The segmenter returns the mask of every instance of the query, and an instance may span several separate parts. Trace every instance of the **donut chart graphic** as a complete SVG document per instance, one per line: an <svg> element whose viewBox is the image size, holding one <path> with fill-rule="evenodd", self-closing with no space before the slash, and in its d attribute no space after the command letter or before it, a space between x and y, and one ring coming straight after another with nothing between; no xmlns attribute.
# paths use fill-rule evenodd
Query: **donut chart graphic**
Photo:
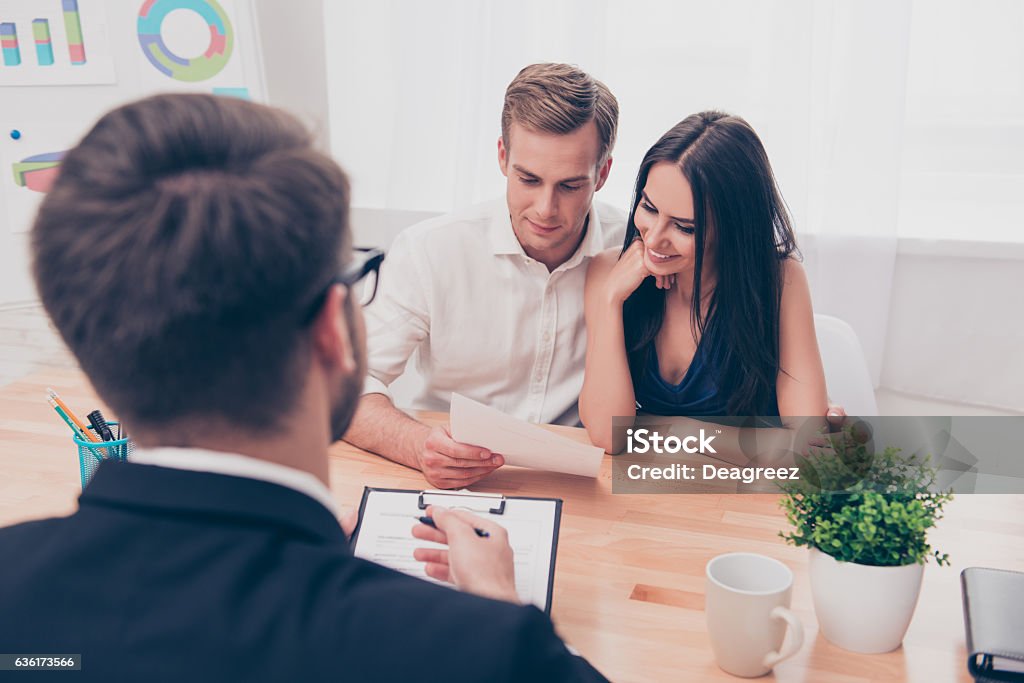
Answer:
<svg viewBox="0 0 1024 683"><path fill-rule="evenodd" d="M14 179L16 184L29 190L42 193L48 192L59 171L59 165L66 151L58 151L31 156L13 164Z"/></svg>
<svg viewBox="0 0 1024 683"><path fill-rule="evenodd" d="M143 53L156 69L175 80L190 82L202 81L213 77L225 67L233 51L234 33L227 15L216 0L146 0L140 8L137 25L138 36ZM207 23L210 34L209 46L203 54L189 59L176 55L166 46L161 35L161 29L164 18L173 10L186 9L195 12Z"/></svg>

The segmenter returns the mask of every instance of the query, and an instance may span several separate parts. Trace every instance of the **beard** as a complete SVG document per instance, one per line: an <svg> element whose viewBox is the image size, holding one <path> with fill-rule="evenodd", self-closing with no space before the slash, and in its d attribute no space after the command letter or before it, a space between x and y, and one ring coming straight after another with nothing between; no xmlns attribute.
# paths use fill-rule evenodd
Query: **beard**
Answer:
<svg viewBox="0 0 1024 683"><path fill-rule="evenodd" d="M360 400L367 364L363 327L356 325L354 305L351 297L345 297L344 312L352 346L352 350L355 360L355 371L343 378L337 394L332 402L330 414L331 444L340 440L347 431Z"/></svg>
<svg viewBox="0 0 1024 683"><path fill-rule="evenodd" d="M331 443L338 441L345 435L353 417L360 398L363 384L363 373L359 372L345 378L339 394L339 399L332 404L330 419L331 437Z"/></svg>

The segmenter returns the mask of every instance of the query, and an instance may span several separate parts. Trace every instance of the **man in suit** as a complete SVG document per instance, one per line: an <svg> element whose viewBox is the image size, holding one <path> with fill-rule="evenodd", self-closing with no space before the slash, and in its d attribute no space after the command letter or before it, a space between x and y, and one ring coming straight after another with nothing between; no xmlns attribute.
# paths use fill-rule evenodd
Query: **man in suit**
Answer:
<svg viewBox="0 0 1024 683"><path fill-rule="evenodd" d="M69 517L35 521L0 530L0 648L3 652L80 654L83 680L408 681L604 680L587 662L569 653L542 612L516 603L511 549L502 528L462 512L433 509L438 530L421 527L416 535L447 543L447 550L416 551L432 576L454 582L462 592L423 582L353 557L328 488L327 446L346 430L359 396L365 365L364 328L357 297L373 297L364 277L379 267L380 253L353 253L348 226L348 183L336 164L312 148L309 135L293 118L263 105L203 95L165 95L137 102L108 113L64 159L60 176L40 209L32 235L35 277L43 303L97 391L129 428L138 447L129 463L104 463L81 496L79 510ZM474 525L492 532L479 539Z"/></svg>

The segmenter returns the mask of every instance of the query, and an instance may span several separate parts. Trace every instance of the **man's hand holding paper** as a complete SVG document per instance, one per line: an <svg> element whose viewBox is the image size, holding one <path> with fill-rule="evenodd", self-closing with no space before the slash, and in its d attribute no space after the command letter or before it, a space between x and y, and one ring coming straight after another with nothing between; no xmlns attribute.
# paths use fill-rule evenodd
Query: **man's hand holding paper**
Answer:
<svg viewBox="0 0 1024 683"><path fill-rule="evenodd" d="M579 443L553 433L539 426L523 421L461 395L453 393L451 403L451 436L457 441L478 444L502 455L504 464L592 477L597 477L605 451L597 447Z"/></svg>
<svg viewBox="0 0 1024 683"><path fill-rule="evenodd" d="M419 466L428 482L437 487L445 489L465 488L478 481L505 463L504 459L486 448L456 441L445 427L434 427L430 432L417 455Z"/></svg>

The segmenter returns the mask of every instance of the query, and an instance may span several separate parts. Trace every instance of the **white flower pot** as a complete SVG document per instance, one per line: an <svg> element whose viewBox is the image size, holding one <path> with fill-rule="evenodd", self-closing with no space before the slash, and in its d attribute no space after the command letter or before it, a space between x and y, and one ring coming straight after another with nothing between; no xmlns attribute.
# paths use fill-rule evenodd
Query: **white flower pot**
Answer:
<svg viewBox="0 0 1024 683"><path fill-rule="evenodd" d="M809 570L813 601L821 632L827 640L847 650L869 654L888 652L899 647L913 616L920 590L924 566L918 563L895 567L878 567L838 561L813 547L810 551Z"/></svg>

